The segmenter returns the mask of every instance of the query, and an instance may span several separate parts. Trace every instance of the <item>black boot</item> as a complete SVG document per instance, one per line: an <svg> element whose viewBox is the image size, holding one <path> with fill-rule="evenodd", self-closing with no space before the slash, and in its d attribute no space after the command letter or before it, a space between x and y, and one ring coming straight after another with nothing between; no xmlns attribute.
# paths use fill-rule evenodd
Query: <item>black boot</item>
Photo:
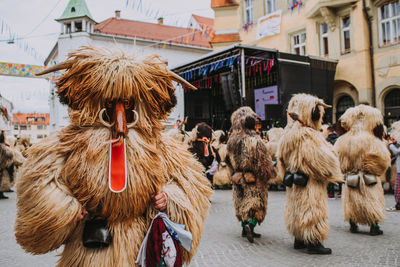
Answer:
<svg viewBox="0 0 400 267"><path fill-rule="evenodd" d="M260 238L261 236L261 234L257 233L254 232L255 225L251 224L249 224L252 234L254 238Z"/></svg>
<svg viewBox="0 0 400 267"><path fill-rule="evenodd" d="M254 237L250 227L248 223L247 225L244 226L244 231L245 229L246 236L249 242L252 243L254 242Z"/></svg>
<svg viewBox="0 0 400 267"><path fill-rule="evenodd" d="M358 227L356 223L355 223L351 220L349 220L350 226L350 232L353 233L358 233Z"/></svg>
<svg viewBox="0 0 400 267"><path fill-rule="evenodd" d="M383 233L382 229L381 231L378 224L376 223L377 224L372 224L370 227L370 234L371 236L382 235Z"/></svg>
<svg viewBox="0 0 400 267"><path fill-rule="evenodd" d="M314 254L327 255L332 253L332 250L329 248L325 248L319 241L318 244L314 245L315 244L308 244L307 247L307 253L310 254Z"/></svg>
<svg viewBox="0 0 400 267"><path fill-rule="evenodd" d="M307 245L305 244L303 240L301 240L295 239L294 244L294 249L303 249L307 247Z"/></svg>
<svg viewBox="0 0 400 267"><path fill-rule="evenodd" d="M7 199L10 197L5 196L4 193L5 192L0 192L0 199Z"/></svg>
<svg viewBox="0 0 400 267"><path fill-rule="evenodd" d="M244 227L242 227L242 231L241 235L242 237L246 237L246 232Z"/></svg>

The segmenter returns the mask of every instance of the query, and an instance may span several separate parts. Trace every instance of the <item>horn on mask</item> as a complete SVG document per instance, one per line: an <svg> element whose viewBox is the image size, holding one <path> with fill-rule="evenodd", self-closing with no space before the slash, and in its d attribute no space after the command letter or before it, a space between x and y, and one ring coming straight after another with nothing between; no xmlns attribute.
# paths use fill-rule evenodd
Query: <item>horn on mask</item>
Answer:
<svg viewBox="0 0 400 267"><path fill-rule="evenodd" d="M169 71L170 75L172 76L171 79L188 87L192 89L193 90L197 90L197 88L178 75L175 73L171 71Z"/></svg>
<svg viewBox="0 0 400 267"><path fill-rule="evenodd" d="M60 70L65 69L69 67L70 67L70 63L68 62L63 62L61 63L60 63L56 65L50 67L41 72L37 73L36 76L40 76L46 74Z"/></svg>

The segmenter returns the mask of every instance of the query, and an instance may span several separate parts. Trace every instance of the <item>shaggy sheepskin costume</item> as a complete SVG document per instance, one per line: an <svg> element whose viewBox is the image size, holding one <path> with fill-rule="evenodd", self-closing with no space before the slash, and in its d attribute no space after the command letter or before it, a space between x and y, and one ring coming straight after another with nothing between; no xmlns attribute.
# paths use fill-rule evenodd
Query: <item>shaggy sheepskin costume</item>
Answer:
<svg viewBox="0 0 400 267"><path fill-rule="evenodd" d="M192 131L192 136L193 140L188 150L193 153L197 159L200 161L207 170L210 167L213 161L214 157L212 153L211 144L212 139L213 131L211 127L205 123L198 123Z"/></svg>
<svg viewBox="0 0 400 267"><path fill-rule="evenodd" d="M350 108L343 114L339 120L341 124L348 132L338 138L334 146L339 158L341 169L346 178L346 183L343 188L342 201L344 213L344 220L350 222L351 228L351 232L357 232L357 224L371 225L370 235L383 234L379 228L378 223L383 221L385 217L384 210L384 194L381 182L390 164L390 153L385 143L382 139L383 135L383 118L381 113L378 109L365 105L360 105L356 107ZM375 182L370 184L364 175L373 175L375 178ZM356 185L351 184L349 175L356 178Z"/></svg>
<svg viewBox="0 0 400 267"><path fill-rule="evenodd" d="M57 82L58 92L61 102L68 105L71 124L30 148L28 159L19 171L17 211L15 234L17 242L27 251L34 254L43 254L65 245L57 266L119 266L137 266L135 262L141 244L153 218L158 212L153 205L153 196L162 190L167 196L167 208L165 212L172 221L182 224L192 233L193 239L190 253L182 249L182 262L187 265L195 253L200 241L204 222L208 213L211 191L202 166L182 145L162 133L163 122L176 102L172 79L185 84L181 78L169 71L159 58L153 56L139 60L121 52L92 47L84 47L69 55L67 61L49 69L41 74L61 69L67 69ZM90 214L105 217L113 240L108 247L95 249L84 247L82 241L83 229L88 216L79 221L83 207ZM112 192L109 187L110 142L124 137L126 146L126 166L127 180L126 189L119 193ZM119 116L121 109L126 111ZM113 115L117 116L116 124Z"/></svg>
<svg viewBox="0 0 400 267"><path fill-rule="evenodd" d="M274 171L271 158L267 151L265 143L255 131L255 126L257 114L249 107L241 107L232 114L231 119L232 127L228 142L228 156L232 165L235 174L232 178L233 184L233 200L237 219L242 222L242 235L247 237L250 242L253 242L253 237L260 237L253 230L257 223L261 225L266 215L267 211L268 189L267 184L270 179L275 177Z"/></svg>
<svg viewBox="0 0 400 267"><path fill-rule="evenodd" d="M9 191L15 183L16 177L16 168L23 164L24 160L25 160L21 153L9 147L6 144L2 143L0 145L0 192ZM1 194L1 198L6 198L2 193Z"/></svg>
<svg viewBox="0 0 400 267"><path fill-rule="evenodd" d="M215 149L216 159L218 163L218 171L214 174L213 179L213 183L214 187L229 187L231 184L231 177L233 173L233 171L229 160L227 148L227 144L219 144L218 148Z"/></svg>
<svg viewBox="0 0 400 267"><path fill-rule="evenodd" d="M331 145L324 139L320 130L324 113L324 107L329 107L319 98L306 94L296 94L291 99L288 106L288 123L284 130L284 134L280 140L277 153L277 161L278 177L291 180L291 184L283 183L287 185L286 194L287 198L285 210L285 221L288 232L295 237L295 249L308 247L308 253L319 254L330 254L331 250L323 247L321 243L326 239L329 229L326 190L329 182L333 183L342 181L342 176L338 160ZM290 176L300 174L308 177L306 184L296 183L295 179Z"/></svg>

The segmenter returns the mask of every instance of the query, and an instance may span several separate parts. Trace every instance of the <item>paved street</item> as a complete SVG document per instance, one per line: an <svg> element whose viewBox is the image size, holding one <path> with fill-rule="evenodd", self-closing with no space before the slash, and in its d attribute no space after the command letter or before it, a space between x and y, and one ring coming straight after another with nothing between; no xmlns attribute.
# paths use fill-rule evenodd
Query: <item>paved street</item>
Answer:
<svg viewBox="0 0 400 267"><path fill-rule="evenodd" d="M246 239L240 236L241 231L240 224L235 220L230 190L224 191L219 190L214 193L212 200L212 206L199 249L191 266L312 266L400 266L400 213L387 213L387 218L382 227L384 236L372 237L367 234L370 228L360 227L366 233L356 234L350 234L348 224L343 221L341 203L340 199L334 200L329 200L329 209L331 230L325 245L333 249L333 255L325 256L311 256L302 251L292 250L293 240L286 231L283 218L283 209L285 202L285 192L270 192L267 217L261 227L257 227L256 231L262 234L261 238L255 240L254 244L250 244ZM57 260L56 252L45 255L34 256L27 254L16 244L13 232L13 225L15 217L15 193L8 193L9 199L0 201L0 231L1 235L0 250L0 267L33 267L54 266ZM385 195L387 206L393 204L393 195Z"/></svg>

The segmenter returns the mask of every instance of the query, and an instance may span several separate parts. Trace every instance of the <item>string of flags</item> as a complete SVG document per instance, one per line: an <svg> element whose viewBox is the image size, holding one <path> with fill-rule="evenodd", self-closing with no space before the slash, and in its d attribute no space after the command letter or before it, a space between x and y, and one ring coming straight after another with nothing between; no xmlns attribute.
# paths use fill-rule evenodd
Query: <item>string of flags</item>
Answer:
<svg viewBox="0 0 400 267"><path fill-rule="evenodd" d="M40 55L40 54L36 49L31 47L28 43L21 38L4 19L0 18L0 35L2 39L4 38L8 39L8 43L13 44L11 43L15 43L19 49L23 49L25 53L29 54L30 55L39 61L43 61L44 57Z"/></svg>
<svg viewBox="0 0 400 267"><path fill-rule="evenodd" d="M214 83L220 83L221 79L220 75L217 75L217 71L223 68L230 68L234 63L240 65L241 61L240 55L236 55L230 57L197 67L180 74L181 77L190 82L195 86L199 88L212 88ZM275 59L269 59L253 57L250 56L245 58L245 72L247 77L253 77L265 75L269 75L271 70L275 65ZM187 89L184 88L186 93Z"/></svg>
<svg viewBox="0 0 400 267"><path fill-rule="evenodd" d="M303 2L300 0L295 0L292 2L293 3L289 5L289 9L291 10L291 14L292 16L293 10L297 7L298 7L298 11L300 15L300 8L303 7Z"/></svg>

